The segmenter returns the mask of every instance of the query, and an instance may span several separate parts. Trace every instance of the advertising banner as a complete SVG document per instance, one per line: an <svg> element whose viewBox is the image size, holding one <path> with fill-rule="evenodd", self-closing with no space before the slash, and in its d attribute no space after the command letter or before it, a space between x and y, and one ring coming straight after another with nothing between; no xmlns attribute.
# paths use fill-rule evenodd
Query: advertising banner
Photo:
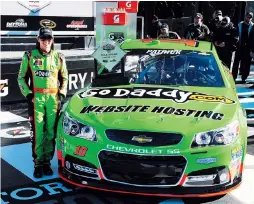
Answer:
<svg viewBox="0 0 254 204"><path fill-rule="evenodd" d="M137 13L138 11L138 1L119 1L118 4L118 8L122 8L123 9L127 12L132 13Z"/></svg>
<svg viewBox="0 0 254 204"><path fill-rule="evenodd" d="M106 11L104 15L103 13L103 24L106 25L125 25L126 23L126 13L122 11L117 11L119 12L112 11L112 13L109 9L109 11Z"/></svg>
<svg viewBox="0 0 254 204"><path fill-rule="evenodd" d="M54 16L19 16L1 15L1 30L4 31L36 31L41 27L49 27L53 29L55 31L94 31L94 21L95 21L94 17L76 17Z"/></svg>
<svg viewBox="0 0 254 204"><path fill-rule="evenodd" d="M109 38L114 41L120 44L127 39L136 39L137 29L137 8L138 2L134 1L130 1L122 3L116 1L114 2L96 2L96 48L100 45L104 39Z"/></svg>

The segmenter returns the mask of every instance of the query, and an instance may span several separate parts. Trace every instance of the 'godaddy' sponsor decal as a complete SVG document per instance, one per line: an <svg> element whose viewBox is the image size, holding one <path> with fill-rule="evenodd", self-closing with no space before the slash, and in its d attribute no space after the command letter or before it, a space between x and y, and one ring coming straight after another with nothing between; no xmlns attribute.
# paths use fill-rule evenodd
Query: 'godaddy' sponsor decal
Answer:
<svg viewBox="0 0 254 204"><path fill-rule="evenodd" d="M105 98L139 98L162 99L167 99L172 100L177 103L183 103L187 102L191 100L206 102L219 102L227 104L232 104L236 102L224 96L220 96L208 95L200 93L194 92L185 91L177 89L163 88L112 88L104 89L92 88L78 94L80 98L92 97Z"/></svg>
<svg viewBox="0 0 254 204"><path fill-rule="evenodd" d="M38 70L34 72L36 74L34 75L38 77L42 77L45 78L43 77L47 78L50 77L51 74L50 71L46 70Z"/></svg>

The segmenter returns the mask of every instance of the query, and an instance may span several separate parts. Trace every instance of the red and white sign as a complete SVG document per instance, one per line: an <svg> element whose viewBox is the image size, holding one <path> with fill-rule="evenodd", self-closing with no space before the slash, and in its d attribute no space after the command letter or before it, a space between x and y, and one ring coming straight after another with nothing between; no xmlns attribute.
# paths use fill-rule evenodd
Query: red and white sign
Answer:
<svg viewBox="0 0 254 204"><path fill-rule="evenodd" d="M107 12L103 14L103 24L106 25L125 25L126 23L126 13L122 12Z"/></svg>
<svg viewBox="0 0 254 204"><path fill-rule="evenodd" d="M19 1L17 2L31 11L35 13L43 8L47 6L52 2L49 1Z"/></svg>
<svg viewBox="0 0 254 204"><path fill-rule="evenodd" d="M119 1L118 4L118 8L125 9L126 12L133 13L137 13L138 11L138 1Z"/></svg>
<svg viewBox="0 0 254 204"><path fill-rule="evenodd" d="M84 24L84 20L77 21L73 20L71 23L71 24L66 25L66 28L72 28L76 29L83 28L87 28L87 25Z"/></svg>

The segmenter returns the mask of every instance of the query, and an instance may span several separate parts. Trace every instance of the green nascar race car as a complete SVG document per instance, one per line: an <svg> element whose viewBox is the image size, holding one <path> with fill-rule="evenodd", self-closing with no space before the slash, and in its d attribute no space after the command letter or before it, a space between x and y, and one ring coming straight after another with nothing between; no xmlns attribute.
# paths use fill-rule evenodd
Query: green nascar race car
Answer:
<svg viewBox="0 0 254 204"><path fill-rule="evenodd" d="M247 123L245 110L241 106L238 99L233 79L228 69L219 59L214 46L208 42L201 42L189 40L129 40L121 44L121 48L126 54L111 70L104 69L101 73L96 75L91 84L84 89L78 91L62 108L57 129L57 152L59 167L59 176L64 180L77 186L113 192L151 196L180 197L206 197L223 195L239 186L242 180L243 167L247 146ZM104 51L112 54L116 48ZM98 66L95 60L95 74Z"/></svg>

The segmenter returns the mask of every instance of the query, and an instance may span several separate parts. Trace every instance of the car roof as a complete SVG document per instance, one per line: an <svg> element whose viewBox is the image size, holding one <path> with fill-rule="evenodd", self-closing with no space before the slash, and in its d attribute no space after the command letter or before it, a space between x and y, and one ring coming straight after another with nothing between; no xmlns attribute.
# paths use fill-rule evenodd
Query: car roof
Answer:
<svg viewBox="0 0 254 204"><path fill-rule="evenodd" d="M193 50L205 52L212 52L214 51L214 47L211 42L202 41L198 41L185 39L140 39L136 40L127 40L122 43L121 48L124 49L166 49L185 50Z"/></svg>

